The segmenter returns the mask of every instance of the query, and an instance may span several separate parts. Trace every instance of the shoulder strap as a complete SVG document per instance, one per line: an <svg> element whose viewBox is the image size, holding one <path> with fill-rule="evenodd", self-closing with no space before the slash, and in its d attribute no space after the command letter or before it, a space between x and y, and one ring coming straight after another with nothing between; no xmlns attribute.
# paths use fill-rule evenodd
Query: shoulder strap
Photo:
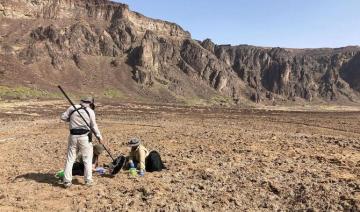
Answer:
<svg viewBox="0 0 360 212"><path fill-rule="evenodd" d="M89 117L89 119L90 117L91 119L90 114L86 108L86 107L81 106L81 107L74 110L70 112L69 117L70 119L71 117L73 114L73 113L82 109L85 110L85 111Z"/></svg>
<svg viewBox="0 0 360 212"><path fill-rule="evenodd" d="M91 119L89 111L84 107L83 108L89 117Z"/></svg>

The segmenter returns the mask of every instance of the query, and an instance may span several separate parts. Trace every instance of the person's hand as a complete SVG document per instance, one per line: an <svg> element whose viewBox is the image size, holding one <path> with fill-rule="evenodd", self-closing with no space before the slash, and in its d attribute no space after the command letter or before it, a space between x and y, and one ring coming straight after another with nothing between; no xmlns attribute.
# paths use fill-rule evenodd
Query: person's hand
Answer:
<svg viewBox="0 0 360 212"><path fill-rule="evenodd" d="M96 170L97 173L101 175L105 174L106 170L102 167L97 167Z"/></svg>
<svg viewBox="0 0 360 212"><path fill-rule="evenodd" d="M129 160L129 168L135 168L135 166L132 160Z"/></svg>

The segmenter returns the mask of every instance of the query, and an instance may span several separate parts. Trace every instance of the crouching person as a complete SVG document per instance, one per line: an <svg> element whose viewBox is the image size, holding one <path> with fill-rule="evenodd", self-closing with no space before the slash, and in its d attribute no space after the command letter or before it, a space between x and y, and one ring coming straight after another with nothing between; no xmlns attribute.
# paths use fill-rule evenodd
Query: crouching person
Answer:
<svg viewBox="0 0 360 212"><path fill-rule="evenodd" d="M76 161L73 166L72 173L73 176L84 176L84 172L85 168L84 162L81 154L78 154ZM104 150L104 149L103 145L97 144L93 146L93 152L92 167L92 171L94 172L98 166L98 164L99 158L102 153Z"/></svg>
<svg viewBox="0 0 360 212"><path fill-rule="evenodd" d="M128 145L131 149L128 158L128 168L135 168L139 169L139 175L144 177L145 171L152 172L156 171L160 171L165 168L161 160L160 154L158 152L154 151L149 152L141 143L140 139L134 138L128 142Z"/></svg>

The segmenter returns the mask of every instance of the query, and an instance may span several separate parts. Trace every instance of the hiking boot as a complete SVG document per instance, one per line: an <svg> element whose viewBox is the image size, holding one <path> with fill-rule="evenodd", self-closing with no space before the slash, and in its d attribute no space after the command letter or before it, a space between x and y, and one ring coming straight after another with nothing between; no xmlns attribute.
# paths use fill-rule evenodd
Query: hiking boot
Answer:
<svg viewBox="0 0 360 212"><path fill-rule="evenodd" d="M63 184L65 188L69 188L73 185L72 184L71 182L64 182L64 184Z"/></svg>

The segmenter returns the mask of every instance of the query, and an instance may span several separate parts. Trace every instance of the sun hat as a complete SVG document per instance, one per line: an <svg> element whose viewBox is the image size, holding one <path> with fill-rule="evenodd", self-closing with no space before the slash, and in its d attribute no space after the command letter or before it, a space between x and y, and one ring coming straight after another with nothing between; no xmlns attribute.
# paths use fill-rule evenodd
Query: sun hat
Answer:
<svg viewBox="0 0 360 212"><path fill-rule="evenodd" d="M94 103L94 98L90 96L85 97L81 98L81 102L90 104L93 103Z"/></svg>
<svg viewBox="0 0 360 212"><path fill-rule="evenodd" d="M106 149L104 149L103 145L97 144L95 146L94 144L93 151L94 155L99 155Z"/></svg>
<svg viewBox="0 0 360 212"><path fill-rule="evenodd" d="M130 141L128 142L128 146L132 147L136 147L140 145L141 142L140 139L136 138L134 138L130 139Z"/></svg>

